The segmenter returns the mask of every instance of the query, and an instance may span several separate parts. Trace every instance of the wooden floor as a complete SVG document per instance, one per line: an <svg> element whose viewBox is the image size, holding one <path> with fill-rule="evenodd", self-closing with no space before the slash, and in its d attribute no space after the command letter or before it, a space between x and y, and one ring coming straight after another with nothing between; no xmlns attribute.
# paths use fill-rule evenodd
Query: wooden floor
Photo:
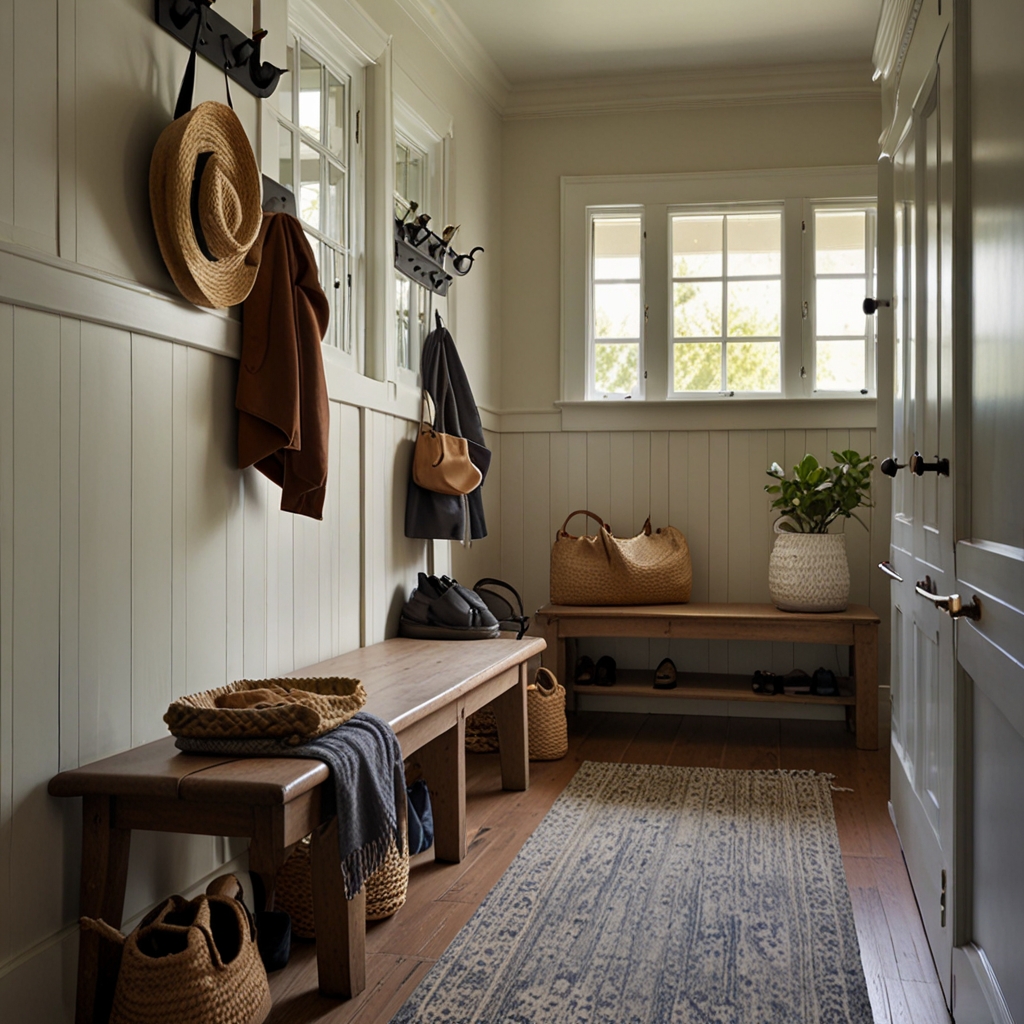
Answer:
<svg viewBox="0 0 1024 1024"><path fill-rule="evenodd" d="M835 774L835 786L853 789L834 793L835 811L865 969L876 1024L948 1024L948 1016L894 830L887 811L889 765L887 743L877 752L857 751L843 723L715 717L586 713L570 717L570 753L562 761L531 764L531 788L525 793L501 792L497 755L467 755L469 853L462 865L436 865L430 852L413 859L408 903L392 919L367 926L367 990L349 1003L327 1000L317 994L315 954L311 944L296 944L288 968L271 976L274 1005L268 1024L347 1023L386 1024L470 917L584 760L751 769L812 769Z"/></svg>

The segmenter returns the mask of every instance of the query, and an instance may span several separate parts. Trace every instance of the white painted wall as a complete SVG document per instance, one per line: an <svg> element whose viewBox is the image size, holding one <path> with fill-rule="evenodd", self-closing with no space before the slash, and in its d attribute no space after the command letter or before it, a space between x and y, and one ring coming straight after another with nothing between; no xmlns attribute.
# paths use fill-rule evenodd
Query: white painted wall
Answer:
<svg viewBox="0 0 1024 1024"><path fill-rule="evenodd" d="M409 389L356 377L326 354L331 417L329 488L323 523L279 512L279 491L254 470L236 470L234 394L239 338L237 315L197 311L176 297L156 246L148 209L148 166L153 143L171 115L187 51L151 21L151 4L142 0L13 0L0 6L0 1002L2 1019L45 1023L72 1020L77 935L80 804L48 798L45 785L55 773L166 735L162 716L172 697L234 680L284 672L396 634L398 613L421 568L449 569L448 547L404 538L404 504L418 405ZM409 77L452 116L452 201L466 234L488 247L490 259L460 285L448 315L475 384L498 400L499 248L500 118L391 0L367 5L395 41L395 58ZM245 850L237 840L144 834L134 836L125 914L129 922L171 891L189 891ZM286 4L263 4L272 40L266 56L282 64ZM235 107L258 152L258 101L234 87ZM196 99L223 96L223 79L200 60ZM218 10L241 26L251 17L248 0L218 0ZM339 2L336 15L343 27L352 10Z"/></svg>

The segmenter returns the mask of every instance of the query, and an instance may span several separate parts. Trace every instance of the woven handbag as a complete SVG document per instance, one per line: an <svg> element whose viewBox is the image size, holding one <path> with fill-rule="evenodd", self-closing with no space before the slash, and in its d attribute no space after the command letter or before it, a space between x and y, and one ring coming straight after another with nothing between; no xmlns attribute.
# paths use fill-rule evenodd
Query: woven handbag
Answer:
<svg viewBox="0 0 1024 1024"><path fill-rule="evenodd" d="M310 838L306 837L297 846L277 873L275 881L275 909L287 912L291 917L292 935L302 939L315 939L311 862L310 857ZM395 843L391 843L384 862L378 870L365 881L366 919L370 921L383 919L391 916L406 902L409 877L409 857L407 837L403 836L401 853Z"/></svg>
<svg viewBox="0 0 1024 1024"><path fill-rule="evenodd" d="M413 453L412 476L415 483L426 490L449 495L465 495L471 493L481 484L483 476L479 468L471 461L467 438L444 432L443 414L444 402L439 403L438 422L431 424L428 413L429 395L424 389L420 428Z"/></svg>
<svg viewBox="0 0 1024 1024"><path fill-rule="evenodd" d="M109 1024L262 1024L271 1010L271 998L266 973L257 949L255 928L242 903L226 895L202 895L188 902L177 894L149 913L128 937L103 921L83 917L80 924L123 948ZM211 883L211 890L224 879Z"/></svg>
<svg viewBox="0 0 1024 1024"><path fill-rule="evenodd" d="M622 539L614 537L609 526L593 513L580 509L569 515L558 532L551 553L550 592L552 604L561 605L641 605L687 603L690 598L692 582L692 565L686 539L680 531L669 525L653 532L649 517L636 537ZM567 523L579 513L588 516L601 524L596 536L574 536L566 532Z"/></svg>
<svg viewBox="0 0 1024 1024"><path fill-rule="evenodd" d="M340 677L284 678L266 680L242 680L229 685L179 698L170 705L163 718L174 736L206 739L277 738L296 744L315 738L344 724L365 705L366 694L361 681Z"/></svg>

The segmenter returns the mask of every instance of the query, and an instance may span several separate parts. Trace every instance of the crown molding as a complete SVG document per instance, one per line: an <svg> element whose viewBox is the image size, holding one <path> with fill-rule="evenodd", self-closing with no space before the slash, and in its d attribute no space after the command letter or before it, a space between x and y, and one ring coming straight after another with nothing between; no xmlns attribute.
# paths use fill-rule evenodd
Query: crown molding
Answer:
<svg viewBox="0 0 1024 1024"><path fill-rule="evenodd" d="M509 82L489 54L445 0L396 0L397 4L427 36L458 73L479 91L496 113L503 113L511 87Z"/></svg>
<svg viewBox="0 0 1024 1024"><path fill-rule="evenodd" d="M709 107L832 101L878 98L879 85L872 82L871 64L857 61L697 71L693 70L541 81L513 87L502 112L506 120L545 118L573 115Z"/></svg>
<svg viewBox="0 0 1024 1024"><path fill-rule="evenodd" d="M914 29L922 8L923 0L884 0L880 10L872 58L875 78L892 79L898 81Z"/></svg>
<svg viewBox="0 0 1024 1024"><path fill-rule="evenodd" d="M329 52L346 51L354 54L364 67L377 63L387 46L390 38L355 0L334 0L337 13L330 17L312 0L292 0L289 14L299 31L309 39L326 46ZM339 27L339 23L346 26L345 30Z"/></svg>

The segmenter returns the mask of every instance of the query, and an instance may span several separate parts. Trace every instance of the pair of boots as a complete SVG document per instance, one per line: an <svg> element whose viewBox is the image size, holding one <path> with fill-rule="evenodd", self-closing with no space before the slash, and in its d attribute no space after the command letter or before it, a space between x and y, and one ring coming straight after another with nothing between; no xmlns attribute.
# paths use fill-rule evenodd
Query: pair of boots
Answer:
<svg viewBox="0 0 1024 1024"><path fill-rule="evenodd" d="M399 624L399 636L420 639L470 640L497 638L500 631L499 622L479 595L445 576L439 578L419 572L417 586L403 608Z"/></svg>

